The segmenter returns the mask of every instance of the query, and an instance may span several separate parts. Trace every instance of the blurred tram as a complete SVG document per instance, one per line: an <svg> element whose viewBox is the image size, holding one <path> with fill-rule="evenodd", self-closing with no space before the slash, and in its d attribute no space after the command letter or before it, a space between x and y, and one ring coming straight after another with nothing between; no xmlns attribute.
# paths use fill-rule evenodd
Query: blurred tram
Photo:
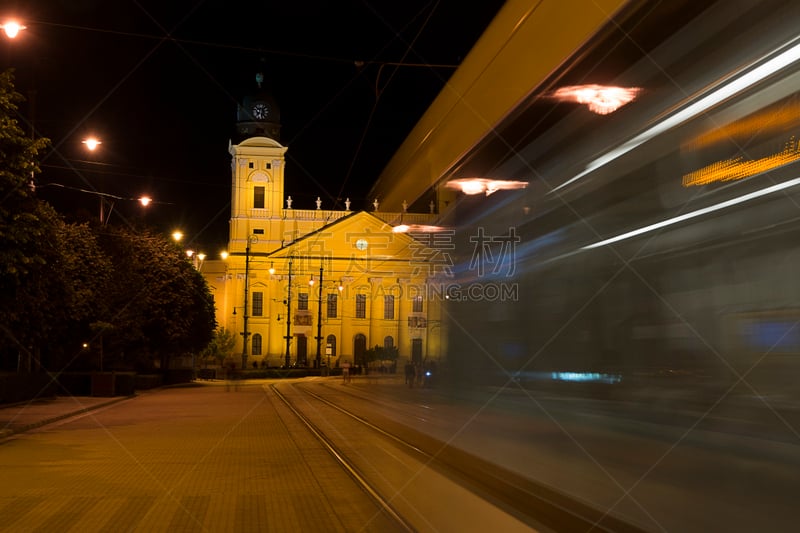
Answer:
<svg viewBox="0 0 800 533"><path fill-rule="evenodd" d="M487 460L651 531L795 531L800 451L800 103L800 3L776 1L704 1L509 0L384 171L372 192L387 207L407 199L412 210L437 206L440 217L434 228L418 228L418 238L439 252L430 297L444 299L442 329L447 332L446 356L438 367L437 389L475 408L474 416L448 439L474 446Z"/></svg>
<svg viewBox="0 0 800 533"><path fill-rule="evenodd" d="M461 197L452 214L461 253L455 269L459 287L477 283L506 286L506 302L499 290L477 291L452 305L451 350L466 377L513 379L536 385L594 386L597 391L638 389L659 401L667 391L718 400L723 393L800 398L796 382L800 366L800 161L800 7L785 3L722 3L710 6L602 85L637 91L634 101L604 115L584 104L557 100L554 89L596 80L609 58L593 59L617 37L616 32L585 50L587 58L551 81L550 89L533 100L508 127L530 124L532 137L509 151L480 175L529 184L524 189ZM644 20L624 38L634 38L659 20ZM497 148L498 138L488 140L483 149ZM483 273L474 272L478 261L486 261ZM549 123L540 132L536 123Z"/></svg>
<svg viewBox="0 0 800 533"><path fill-rule="evenodd" d="M745 395L793 401L800 398L800 280L800 3L779 1L707 2L625 2L585 41L534 86L526 97L485 130L483 137L420 186L407 176L406 187L418 191L417 202L437 201L442 214L441 228L456 228L439 242L450 242L451 269L439 275L447 305L449 343L446 372L455 382L508 384L661 401L672 396L714 403L727 396ZM529 56L516 56L516 69L536 62L539 50L531 49ZM374 191L391 196L390 175L395 161ZM628 91L630 102L613 102L616 94L600 92L612 88ZM434 128L429 152L448 148Z"/></svg>

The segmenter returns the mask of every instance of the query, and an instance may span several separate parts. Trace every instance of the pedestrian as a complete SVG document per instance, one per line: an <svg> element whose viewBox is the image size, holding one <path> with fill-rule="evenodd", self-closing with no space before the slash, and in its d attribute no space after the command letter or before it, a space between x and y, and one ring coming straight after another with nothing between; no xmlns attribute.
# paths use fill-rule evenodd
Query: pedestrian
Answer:
<svg viewBox="0 0 800 533"><path fill-rule="evenodd" d="M349 361L345 361L342 366L342 369L343 383L349 383L350 381L350 365Z"/></svg>
<svg viewBox="0 0 800 533"><path fill-rule="evenodd" d="M414 373L415 375L414 367L413 363L409 361L404 367L405 375L405 383L411 388L413 387Z"/></svg>
<svg viewBox="0 0 800 533"><path fill-rule="evenodd" d="M226 370L226 391L230 391L232 386L236 386L233 382L235 378L234 373L235 375L235 367L236 367L235 363L229 363Z"/></svg>

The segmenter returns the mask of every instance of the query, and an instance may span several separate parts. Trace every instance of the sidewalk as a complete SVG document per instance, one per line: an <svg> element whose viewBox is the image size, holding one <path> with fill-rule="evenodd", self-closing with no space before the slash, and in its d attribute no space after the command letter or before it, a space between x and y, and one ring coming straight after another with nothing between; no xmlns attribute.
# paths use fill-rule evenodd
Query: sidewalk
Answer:
<svg viewBox="0 0 800 533"><path fill-rule="evenodd" d="M108 397L79 397L67 396L65 397L45 398L8 405L0 405L0 440L66 418L80 414L131 398L130 396Z"/></svg>
<svg viewBox="0 0 800 533"><path fill-rule="evenodd" d="M135 397L135 396L98 397L86 396L65 396L63 397L50 397L12 404L0 404L0 442L4 439L54 422ZM402 377L395 375L372 374L367 376L355 376L353 381L368 381L373 384L380 378L382 383L391 381L389 377L395 378L400 385ZM206 384L225 384L225 380L216 380L211 382L202 382ZM331 377L326 379L342 381L340 377ZM137 391L137 396L151 391ZM157 388L152 391L161 389Z"/></svg>

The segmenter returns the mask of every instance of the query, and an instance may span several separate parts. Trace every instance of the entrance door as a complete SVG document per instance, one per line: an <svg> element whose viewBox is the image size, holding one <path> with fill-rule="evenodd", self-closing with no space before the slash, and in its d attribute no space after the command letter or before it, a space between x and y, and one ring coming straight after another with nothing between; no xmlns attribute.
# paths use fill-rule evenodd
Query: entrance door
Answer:
<svg viewBox="0 0 800 533"><path fill-rule="evenodd" d="M366 339L365 335L361 334L357 334L354 339L354 364L361 366L365 366L364 356L366 349Z"/></svg>
<svg viewBox="0 0 800 533"><path fill-rule="evenodd" d="M302 334L296 335L297 341L297 366L307 366L307 337Z"/></svg>
<svg viewBox="0 0 800 533"><path fill-rule="evenodd" d="M412 339L412 362L416 364L422 364L422 339L418 338L414 338L416 339Z"/></svg>

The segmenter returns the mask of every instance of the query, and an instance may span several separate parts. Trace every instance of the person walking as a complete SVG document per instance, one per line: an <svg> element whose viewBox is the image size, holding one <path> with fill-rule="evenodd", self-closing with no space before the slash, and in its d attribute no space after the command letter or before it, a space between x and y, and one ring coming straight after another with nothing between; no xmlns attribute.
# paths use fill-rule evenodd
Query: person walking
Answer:
<svg viewBox="0 0 800 533"><path fill-rule="evenodd" d="M413 363L409 361L404 367L405 375L405 383L411 388L413 387L413 383L415 375L415 371Z"/></svg>

